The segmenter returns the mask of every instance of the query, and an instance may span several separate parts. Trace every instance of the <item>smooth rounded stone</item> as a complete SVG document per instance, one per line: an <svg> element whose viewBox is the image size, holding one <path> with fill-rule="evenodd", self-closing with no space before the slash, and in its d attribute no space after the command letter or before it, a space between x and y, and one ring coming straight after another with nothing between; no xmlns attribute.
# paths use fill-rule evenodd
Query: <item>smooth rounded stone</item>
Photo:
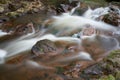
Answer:
<svg viewBox="0 0 120 80"><path fill-rule="evenodd" d="M42 54L46 54L46 56L50 56L55 55L57 54L56 50L57 52L57 48L55 44L53 44L55 43L49 40L45 39L43 40L41 40L36 43L32 48L32 52L37 56L41 55Z"/></svg>

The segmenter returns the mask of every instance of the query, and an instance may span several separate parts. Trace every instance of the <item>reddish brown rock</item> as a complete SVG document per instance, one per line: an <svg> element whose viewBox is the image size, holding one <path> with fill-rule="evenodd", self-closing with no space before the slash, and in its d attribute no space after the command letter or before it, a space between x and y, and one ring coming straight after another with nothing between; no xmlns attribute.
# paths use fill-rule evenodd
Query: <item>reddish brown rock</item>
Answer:
<svg viewBox="0 0 120 80"><path fill-rule="evenodd" d="M34 29L33 23L27 23L29 24L22 25L18 25L14 31L13 30L13 34L24 35L25 34L32 33Z"/></svg>

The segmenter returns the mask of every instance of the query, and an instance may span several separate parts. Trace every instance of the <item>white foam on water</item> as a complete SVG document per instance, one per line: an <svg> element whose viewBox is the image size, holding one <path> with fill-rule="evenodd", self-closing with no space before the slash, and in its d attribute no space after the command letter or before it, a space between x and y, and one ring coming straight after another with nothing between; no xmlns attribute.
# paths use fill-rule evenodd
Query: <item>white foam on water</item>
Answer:
<svg viewBox="0 0 120 80"><path fill-rule="evenodd" d="M52 41L58 41L56 40L63 41L61 40L66 41L73 43L78 43L79 45L80 41L78 38L66 37L55 37L55 36L51 34L46 34L48 35L45 35L41 37L31 38L33 39L20 40L10 43L9 46L8 46L5 48L3 49L6 50L8 52L7 57L10 57L20 53L21 52L23 52L31 49L33 45L35 45L37 41L45 39L48 39Z"/></svg>
<svg viewBox="0 0 120 80"><path fill-rule="evenodd" d="M0 37L4 36L5 35L9 34L10 33L4 32L1 30L0 31Z"/></svg>
<svg viewBox="0 0 120 80"><path fill-rule="evenodd" d="M6 57L7 53L5 50L0 49L0 64L3 64L5 62L4 58Z"/></svg>
<svg viewBox="0 0 120 80"><path fill-rule="evenodd" d="M65 14L67 15L55 16L52 18L55 19L53 23L52 24L53 28L60 30L63 30L67 28L66 33L68 31L72 31L77 29L81 29L85 27L86 25L90 25L95 27L94 28L107 31L117 31L117 28L116 27L105 23L100 21L95 21L91 19L88 19L80 16Z"/></svg>
<svg viewBox="0 0 120 80"><path fill-rule="evenodd" d="M106 8L101 7L99 8L97 8L93 10L91 8L87 8L89 9L83 14L83 17L91 19L95 19L94 20L103 15L108 14L110 9L108 8L110 7L104 7Z"/></svg>

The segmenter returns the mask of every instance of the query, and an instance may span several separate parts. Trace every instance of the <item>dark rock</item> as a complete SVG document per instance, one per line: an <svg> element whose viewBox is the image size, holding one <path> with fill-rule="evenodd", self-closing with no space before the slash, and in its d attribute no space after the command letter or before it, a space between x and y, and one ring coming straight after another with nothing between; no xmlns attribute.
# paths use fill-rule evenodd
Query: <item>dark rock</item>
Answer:
<svg viewBox="0 0 120 80"><path fill-rule="evenodd" d="M19 4L15 3L17 4L13 3L15 4L11 3L8 5L8 9L12 10L10 11L15 11L21 7L21 4Z"/></svg>
<svg viewBox="0 0 120 80"><path fill-rule="evenodd" d="M86 74L93 75L101 75L102 74L102 70L101 66L97 64L97 65L92 66L84 70L85 75Z"/></svg>
<svg viewBox="0 0 120 80"><path fill-rule="evenodd" d="M70 11L73 7L76 7L79 0L71 0L73 1L65 0L53 0L55 1L45 0L44 2L41 0L41 2L45 5L49 7L53 10L56 11L57 14L61 14L61 13Z"/></svg>
<svg viewBox="0 0 120 80"><path fill-rule="evenodd" d="M85 80L87 80L91 79L92 80L94 77L94 79L97 78L98 80L99 76L100 78L103 73L101 72L103 71L100 65L96 64L96 65L91 66L86 69L83 71L82 72L80 76L82 78Z"/></svg>
<svg viewBox="0 0 120 80"><path fill-rule="evenodd" d="M104 0L108 2L114 2L112 1L116 2L119 2L119 0Z"/></svg>
<svg viewBox="0 0 120 80"><path fill-rule="evenodd" d="M114 26L120 26L120 21L119 23L120 17L119 15L114 13L112 13L104 15L103 19L101 20L103 21Z"/></svg>
<svg viewBox="0 0 120 80"><path fill-rule="evenodd" d="M105 22L114 26L116 26L120 27L120 11L118 7L118 6L111 5L109 8L110 8L109 13L102 16L100 16L100 20L104 21Z"/></svg>
<svg viewBox="0 0 120 80"><path fill-rule="evenodd" d="M46 40L41 40L36 43L32 48L32 52L36 55L38 56L42 54L46 54L46 56L56 55L56 51L57 49L55 44L53 44L55 43L49 40L45 39Z"/></svg>

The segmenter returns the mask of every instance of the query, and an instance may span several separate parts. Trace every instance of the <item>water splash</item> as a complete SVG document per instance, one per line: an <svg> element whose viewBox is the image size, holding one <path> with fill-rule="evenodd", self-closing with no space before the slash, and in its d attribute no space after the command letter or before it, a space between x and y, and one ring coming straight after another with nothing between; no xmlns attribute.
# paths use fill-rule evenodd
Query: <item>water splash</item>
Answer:
<svg viewBox="0 0 120 80"><path fill-rule="evenodd" d="M2 64L6 61L4 59L7 54L8 53L4 50L0 49L0 64Z"/></svg>
<svg viewBox="0 0 120 80"><path fill-rule="evenodd" d="M83 14L83 17L96 20L97 18L101 16L109 13L110 8L108 7L104 7L106 8L100 7L102 8L98 8L93 10L91 8L87 8L89 9Z"/></svg>
<svg viewBox="0 0 120 80"><path fill-rule="evenodd" d="M5 36L3 35L8 35L10 33L4 32L1 30L0 31L0 37Z"/></svg>
<svg viewBox="0 0 120 80"><path fill-rule="evenodd" d="M90 19L93 11L89 6L88 9L83 15L83 17L88 18Z"/></svg>

